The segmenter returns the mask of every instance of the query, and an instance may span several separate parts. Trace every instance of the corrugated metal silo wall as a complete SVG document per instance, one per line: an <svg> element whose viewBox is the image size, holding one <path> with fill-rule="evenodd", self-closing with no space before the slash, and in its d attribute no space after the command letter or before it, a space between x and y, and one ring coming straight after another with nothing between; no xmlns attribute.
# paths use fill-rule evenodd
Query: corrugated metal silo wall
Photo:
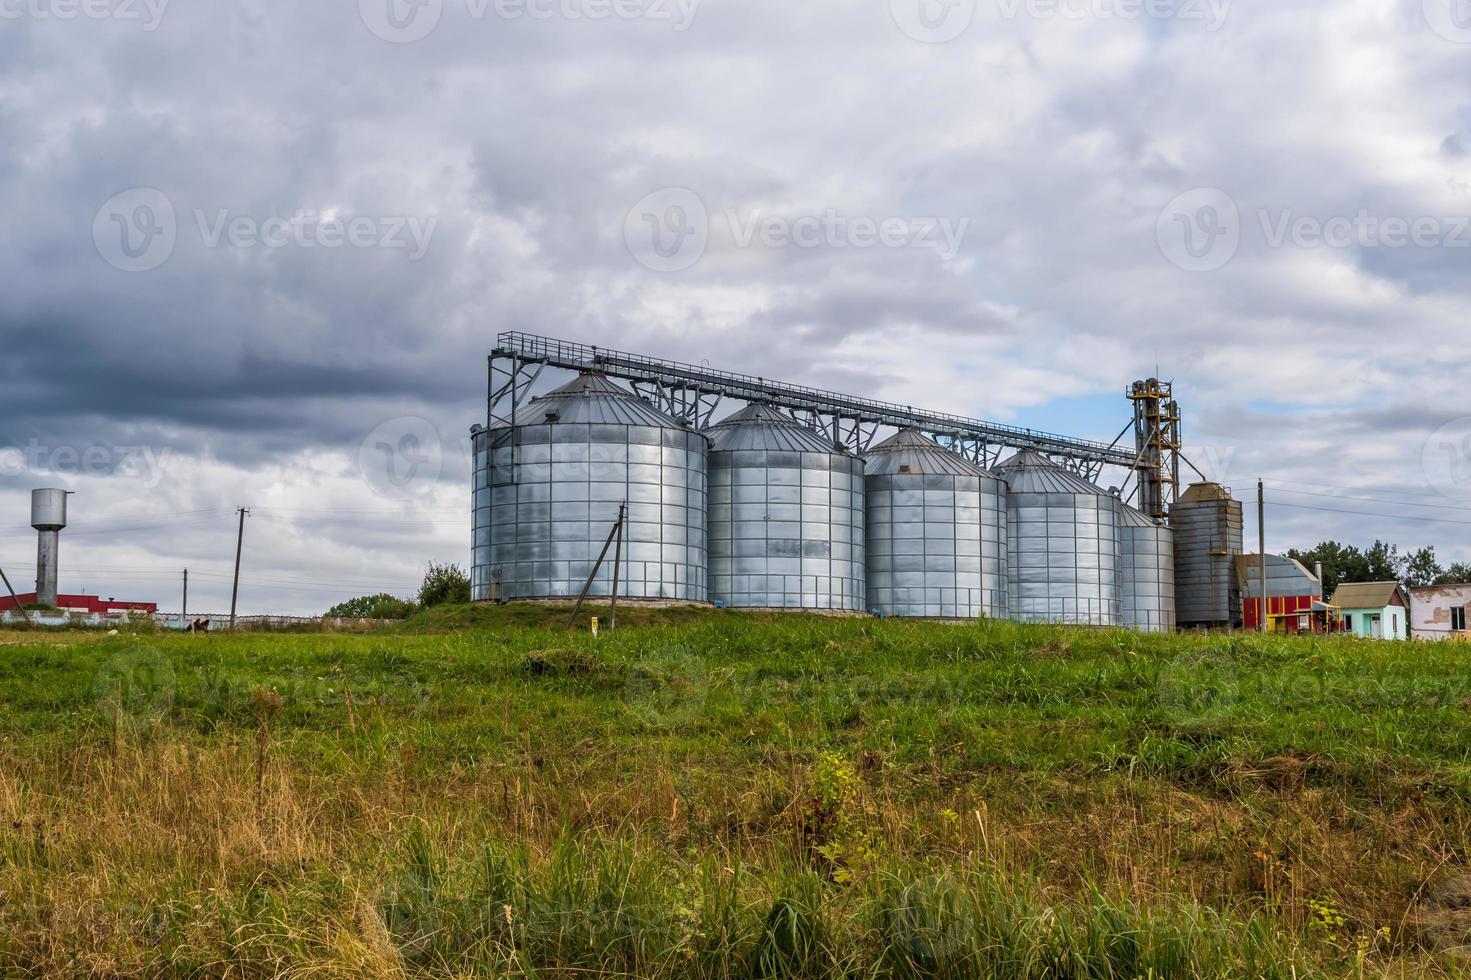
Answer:
<svg viewBox="0 0 1471 980"><path fill-rule="evenodd" d="M475 600L578 596L617 518L619 503L629 501L618 594L632 598L707 601L707 440L697 432L649 426L569 423L522 426L485 432L477 439L472 596ZM611 595L613 555L611 549L589 595Z"/></svg>
<svg viewBox="0 0 1471 980"><path fill-rule="evenodd" d="M1167 526L1121 526L1120 583L1123 622L1126 627L1143 632L1170 632L1175 628L1176 618L1174 534Z"/></svg>
<svg viewBox="0 0 1471 980"><path fill-rule="evenodd" d="M1171 508L1169 522L1174 531L1177 622L1180 626L1220 626L1239 625L1241 617L1239 592L1232 559L1243 552L1243 514L1241 502L1233 500L1179 501Z"/></svg>
<svg viewBox="0 0 1471 980"><path fill-rule="evenodd" d="M867 479L868 605L890 616L941 618L1006 618L1008 614L1007 575L1007 527L1004 500L1005 484L993 477L907 474L868 475Z"/></svg>
<svg viewBox="0 0 1471 980"><path fill-rule="evenodd" d="M772 450L735 450L710 453L710 597L736 608L795 608L856 611L865 610L865 494L862 459L839 454Z"/></svg>
<svg viewBox="0 0 1471 980"><path fill-rule="evenodd" d="M1008 495L1011 601L1012 617L1021 622L1043 622L1116 627L1122 622L1119 585L1120 503L1117 498L1095 493L1013 492Z"/></svg>

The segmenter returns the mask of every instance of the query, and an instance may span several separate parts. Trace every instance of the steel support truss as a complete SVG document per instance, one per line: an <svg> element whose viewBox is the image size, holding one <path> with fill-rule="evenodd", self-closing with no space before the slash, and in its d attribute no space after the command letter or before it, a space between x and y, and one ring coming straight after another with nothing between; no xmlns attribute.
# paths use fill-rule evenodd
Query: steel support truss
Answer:
<svg viewBox="0 0 1471 980"><path fill-rule="evenodd" d="M516 332L502 333L489 360L489 400L487 420L490 429L508 426L545 367L579 371L596 371L629 383L638 394L668 414L698 429L712 424L724 399L772 404L803 423L831 435L834 444L858 455L869 451L885 428L915 428L950 450L986 468L994 467L1010 451L1029 449L1039 452L1094 483L1107 465L1137 472L1141 487L1159 479L1146 474L1140 454L1118 444L1131 425L1110 444L932 412L730 372Z"/></svg>

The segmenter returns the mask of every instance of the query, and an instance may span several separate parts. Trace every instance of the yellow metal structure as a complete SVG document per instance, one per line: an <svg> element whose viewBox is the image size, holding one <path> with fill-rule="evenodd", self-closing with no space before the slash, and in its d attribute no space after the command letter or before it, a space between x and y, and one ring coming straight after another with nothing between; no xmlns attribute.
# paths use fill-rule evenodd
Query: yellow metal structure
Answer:
<svg viewBox="0 0 1471 980"><path fill-rule="evenodd" d="M1135 382L1128 390L1128 397L1134 405L1134 428L1138 454L1136 462L1140 483L1139 509L1152 518L1164 519L1178 492L1181 442L1179 405L1174 399L1172 382L1152 378Z"/></svg>

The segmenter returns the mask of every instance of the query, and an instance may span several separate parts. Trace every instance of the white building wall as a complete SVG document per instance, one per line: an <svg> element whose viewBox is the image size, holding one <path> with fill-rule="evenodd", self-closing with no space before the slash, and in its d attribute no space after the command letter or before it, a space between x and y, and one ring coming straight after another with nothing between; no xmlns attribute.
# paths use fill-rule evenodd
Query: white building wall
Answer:
<svg viewBox="0 0 1471 980"><path fill-rule="evenodd" d="M1465 608L1471 604L1471 584L1416 588L1411 590L1411 609L1410 613L1413 638L1419 640L1471 639L1471 633L1452 631L1452 608Z"/></svg>

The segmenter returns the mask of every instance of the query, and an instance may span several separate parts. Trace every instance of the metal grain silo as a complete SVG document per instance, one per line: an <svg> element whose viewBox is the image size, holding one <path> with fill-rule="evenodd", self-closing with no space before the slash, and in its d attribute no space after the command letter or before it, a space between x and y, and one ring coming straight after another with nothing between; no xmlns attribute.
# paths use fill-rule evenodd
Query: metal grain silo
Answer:
<svg viewBox="0 0 1471 980"><path fill-rule="evenodd" d="M902 430L866 455L868 578L868 604L871 609L890 616L946 618L1007 617L1007 528L1004 484L995 475L964 458L946 450L916 430Z"/></svg>
<svg viewBox="0 0 1471 980"><path fill-rule="evenodd" d="M1024 622L1044 622L1117 627L1121 621L1118 563L1121 500L1034 451L1022 451L997 467L997 473L1008 483L1009 573L1012 618Z"/></svg>
<svg viewBox="0 0 1471 980"><path fill-rule="evenodd" d="M529 403L518 412L511 427L476 431L476 476L472 596L475 600L577 597L617 519L620 503L628 503L618 595L636 599L706 601L706 493L707 439L601 375L589 373ZM610 551L589 595L611 595L613 555Z"/></svg>
<svg viewBox="0 0 1471 980"><path fill-rule="evenodd" d="M1241 602L1233 562L1243 551L1243 516L1241 503L1231 497L1229 490L1217 483L1196 483L1187 488L1170 508L1169 523L1174 532L1177 622L1181 628L1222 628L1241 625Z"/></svg>
<svg viewBox="0 0 1471 980"><path fill-rule="evenodd" d="M1175 576L1173 531L1162 523L1157 523L1133 507L1123 503L1121 510L1119 577L1123 626L1142 632L1171 632L1175 626Z"/></svg>
<svg viewBox="0 0 1471 980"><path fill-rule="evenodd" d="M736 608L793 608L858 611L865 609L864 502L864 461L843 451L829 438L769 405L753 404L706 430L711 446L709 458L709 508L710 598Z"/></svg>

